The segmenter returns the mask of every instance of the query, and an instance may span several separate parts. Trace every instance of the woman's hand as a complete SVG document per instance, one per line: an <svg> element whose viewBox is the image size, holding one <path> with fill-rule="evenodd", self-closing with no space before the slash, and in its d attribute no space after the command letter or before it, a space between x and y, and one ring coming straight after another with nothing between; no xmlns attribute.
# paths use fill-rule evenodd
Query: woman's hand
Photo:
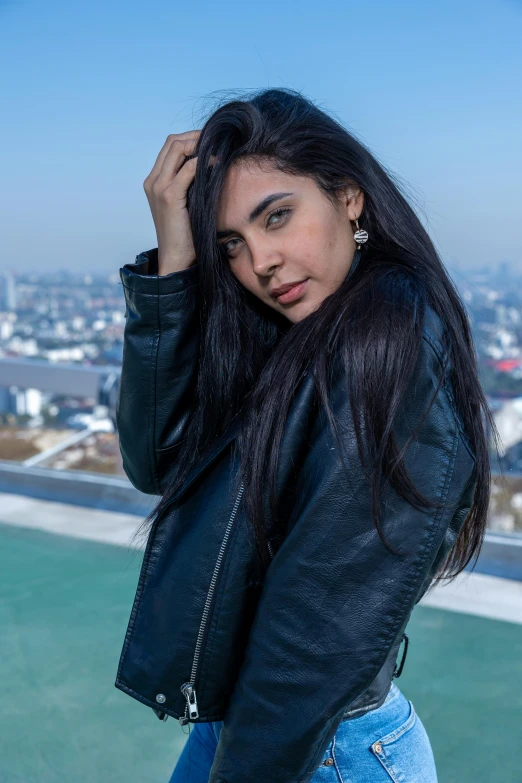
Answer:
<svg viewBox="0 0 522 783"><path fill-rule="evenodd" d="M158 275L162 276L177 271L183 270L194 264L196 260L191 228L187 206L187 191L194 178L197 164L197 156L186 161L186 156L193 155L201 130L193 130L178 134L169 134L150 173L146 178L143 185L150 207L156 230L158 245Z"/></svg>

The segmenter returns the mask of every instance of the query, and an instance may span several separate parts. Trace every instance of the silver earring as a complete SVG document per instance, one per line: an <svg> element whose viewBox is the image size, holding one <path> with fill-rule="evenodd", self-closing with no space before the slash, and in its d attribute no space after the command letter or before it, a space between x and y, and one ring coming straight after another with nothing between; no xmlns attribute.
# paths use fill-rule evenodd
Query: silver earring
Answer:
<svg viewBox="0 0 522 783"><path fill-rule="evenodd" d="M359 250L361 245L368 241L368 232L359 228L358 218L355 221L357 230L354 234L354 240L356 241L357 245L356 249Z"/></svg>

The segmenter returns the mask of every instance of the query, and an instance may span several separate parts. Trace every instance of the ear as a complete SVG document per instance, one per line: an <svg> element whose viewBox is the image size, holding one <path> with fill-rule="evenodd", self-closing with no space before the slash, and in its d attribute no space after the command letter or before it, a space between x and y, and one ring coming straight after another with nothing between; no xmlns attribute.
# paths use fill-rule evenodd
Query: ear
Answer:
<svg viewBox="0 0 522 783"><path fill-rule="evenodd" d="M364 193L358 185L350 184L343 189L342 203L345 208L350 221L354 221L360 217L364 203Z"/></svg>

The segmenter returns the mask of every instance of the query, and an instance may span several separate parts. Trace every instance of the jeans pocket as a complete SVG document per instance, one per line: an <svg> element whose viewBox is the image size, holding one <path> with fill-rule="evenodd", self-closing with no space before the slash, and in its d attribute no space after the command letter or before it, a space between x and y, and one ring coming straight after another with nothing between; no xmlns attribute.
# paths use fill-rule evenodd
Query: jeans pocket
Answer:
<svg viewBox="0 0 522 783"><path fill-rule="evenodd" d="M394 783L437 783L437 777L432 748L425 728L415 710L412 702L408 700L409 708L409 715L403 723L391 732L381 737L371 745L371 750Z"/></svg>

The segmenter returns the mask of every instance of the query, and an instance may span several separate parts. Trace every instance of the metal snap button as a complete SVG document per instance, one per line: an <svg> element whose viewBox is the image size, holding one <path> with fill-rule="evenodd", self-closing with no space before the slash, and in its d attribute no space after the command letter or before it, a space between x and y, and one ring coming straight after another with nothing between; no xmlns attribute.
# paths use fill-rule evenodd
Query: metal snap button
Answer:
<svg viewBox="0 0 522 783"><path fill-rule="evenodd" d="M332 758L327 758L323 763L324 765L329 766L333 765L334 763L334 759Z"/></svg>
<svg viewBox="0 0 522 783"><path fill-rule="evenodd" d="M166 697L164 694L160 693L156 695L156 701L161 704L164 704L166 701Z"/></svg>
<svg viewBox="0 0 522 783"><path fill-rule="evenodd" d="M373 747L375 752L377 753L381 753L382 751L382 745L378 742L373 745Z"/></svg>

